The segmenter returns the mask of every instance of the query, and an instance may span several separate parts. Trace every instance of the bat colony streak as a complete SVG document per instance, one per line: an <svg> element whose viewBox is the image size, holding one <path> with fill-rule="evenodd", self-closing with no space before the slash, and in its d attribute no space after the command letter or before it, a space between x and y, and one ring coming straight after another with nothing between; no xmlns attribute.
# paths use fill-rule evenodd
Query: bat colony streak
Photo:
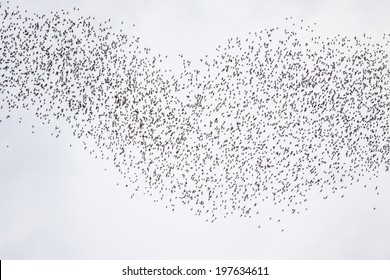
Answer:
<svg viewBox="0 0 390 280"><path fill-rule="evenodd" d="M11 117L14 110L24 108L34 112L41 122L48 123L58 119L69 123L74 135L82 141L92 139L97 146L90 152L97 158L112 160L116 168L126 177L133 192L142 192L153 197L154 201L166 203L172 210L181 205L188 205L192 211L210 221L233 214L248 218L261 213L263 203L270 202L285 212L298 213L306 208L309 192L320 192L324 199L336 194L342 197L347 189L363 178L374 178L383 170L388 171L390 164L389 104L389 35L384 35L377 44L369 36L353 37L336 36L329 38L314 36L313 27L289 18L283 23L291 29L276 28L259 30L241 38L231 38L216 49L216 55L203 57L196 67L180 55L183 65L178 74L163 67L167 56L151 54L151 50L140 46L139 38L114 30L110 25L110 20L100 23L90 16L79 16L78 9L41 15L29 13L2 1L0 11L0 113L5 114L1 121ZM56 125L55 132L57 138L62 128ZM368 186L378 193L377 186Z"/></svg>

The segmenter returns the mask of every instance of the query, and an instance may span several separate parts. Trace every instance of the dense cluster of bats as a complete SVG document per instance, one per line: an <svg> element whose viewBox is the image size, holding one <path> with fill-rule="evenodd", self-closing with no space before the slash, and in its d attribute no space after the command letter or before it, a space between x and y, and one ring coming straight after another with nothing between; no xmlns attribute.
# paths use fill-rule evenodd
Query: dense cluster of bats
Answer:
<svg viewBox="0 0 390 280"><path fill-rule="evenodd" d="M378 42L365 35L358 37L336 36L329 38L314 35L313 26L287 19L290 28L265 29L249 33L245 37L231 38L215 50L215 54L202 58L196 67L182 56L183 66L175 74L164 66L166 56L152 54L149 48L142 47L139 38L111 28L110 21L100 23L90 16L79 16L78 9L39 15L29 13L2 1L0 11L0 112L5 113L3 121L11 117L15 109L26 109L34 112L39 121L46 123L59 119L69 124L76 140L92 139L97 146L90 151L95 157L111 161L128 180L127 188L153 196L154 201L164 202L173 208L186 204L198 215L204 215L209 222L235 213L247 218L259 214L265 201L278 205L283 211L297 213L304 209L310 192L322 192L324 200L330 195L342 195L362 178L373 178L390 167L390 104L389 35L384 35ZM55 127L57 138L62 128Z"/></svg>

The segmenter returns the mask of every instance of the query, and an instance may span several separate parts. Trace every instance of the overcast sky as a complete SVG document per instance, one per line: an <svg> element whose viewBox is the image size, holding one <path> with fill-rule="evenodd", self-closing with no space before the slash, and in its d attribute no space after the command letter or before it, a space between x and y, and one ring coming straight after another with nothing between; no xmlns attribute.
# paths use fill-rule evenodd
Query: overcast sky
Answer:
<svg viewBox="0 0 390 280"><path fill-rule="evenodd" d="M110 162L95 160L72 136L71 131L65 131L58 139L51 136L49 130L26 112L17 112L9 119L0 123L0 259L390 259L390 175L384 175L374 183L382 186L380 196L359 186L350 189L343 199L334 196L326 201L314 193L308 205L310 210L299 215L284 215L283 220L284 233L279 225L271 221L258 230L258 220L233 217L210 224L186 209L178 207L174 212L167 210L163 204L153 203L151 199L141 196L131 199L127 189L116 186L119 175ZM159 53L169 55L168 63L175 65L178 54L183 54L189 59L195 60L210 53L230 36L245 36L248 32L282 25L285 18L290 16L310 22L317 22L318 34L334 35L341 34L352 36L366 32L372 34L390 33L389 1L363 1L359 0L339 1L309 1L297 0L257 1L253 0L235 1L182 1L178 0L164 1L121 1L117 0L103 1L37 1L10 1L32 12L47 13L52 10L80 8L79 14L93 15L99 20L113 19L114 26L123 20L129 28L135 23L134 33L141 38L141 44ZM18 123L18 114L24 117L23 123ZM32 124L36 125L35 134L30 133ZM0 111L1 120L5 113ZM271 206L267 211L273 211Z"/></svg>

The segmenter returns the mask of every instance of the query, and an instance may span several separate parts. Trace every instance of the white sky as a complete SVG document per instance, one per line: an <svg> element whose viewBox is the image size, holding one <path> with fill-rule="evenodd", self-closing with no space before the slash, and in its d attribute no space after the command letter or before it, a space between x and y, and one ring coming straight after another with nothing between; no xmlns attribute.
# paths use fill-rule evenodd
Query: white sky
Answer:
<svg viewBox="0 0 390 280"><path fill-rule="evenodd" d="M48 129L26 113L21 112L25 119L21 125L15 113L10 120L0 122L0 259L379 259L390 259L390 175L379 178L380 196L369 190L364 190L359 186L348 191L342 200L337 195L325 201L314 194L309 203L309 211L296 216L286 215L283 219L283 226L271 222L258 229L256 219L241 219L233 217L210 224L183 208L178 208L173 212L147 198L140 196L130 199L129 193L125 188L117 187L118 175L109 162L95 160L66 130L58 139L51 136ZM148 46L155 52L169 55L171 65L175 66L177 53L183 54L189 59L195 60L213 51L230 36L245 36L248 32L280 25L287 16L303 19L309 23L317 22L319 33L334 35L341 33L352 36L366 32L370 34L389 33L390 19L387 14L390 9L390 1L253 1L189 1L121 1L117 0L103 1L38 1L11 1L32 12L43 13L53 10L70 9L74 6L80 7L80 14L92 15L103 20L111 17L115 23L122 21L129 26L135 23L134 33L141 38L141 45ZM31 133L31 124L36 125L35 134Z"/></svg>

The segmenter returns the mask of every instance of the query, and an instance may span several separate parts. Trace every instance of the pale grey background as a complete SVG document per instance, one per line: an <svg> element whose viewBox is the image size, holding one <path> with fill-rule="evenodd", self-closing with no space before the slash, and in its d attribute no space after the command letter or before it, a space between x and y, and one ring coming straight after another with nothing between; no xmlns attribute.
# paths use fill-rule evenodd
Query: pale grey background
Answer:
<svg viewBox="0 0 390 280"><path fill-rule="evenodd" d="M38 125L37 121L26 113L20 112L28 120L19 125L16 113L10 120L0 123L0 259L261 259L390 259L390 175L381 177L378 181L382 186L379 196L358 186L349 190L343 200L336 196L325 201L315 193L309 203L310 211L294 216L286 215L283 219L283 226L272 223L265 224L261 230L256 227L260 222L255 219L241 219L233 217L210 224L184 209L166 210L163 204L156 204L150 199L140 196L130 199L127 189L116 187L118 175L109 162L96 160L83 150L81 143L69 149L69 144L75 142L70 133L64 132L58 140L52 137L47 127ZM179 1L121 1L117 0L103 1L39 1L11 1L32 12L43 13L53 10L70 9L74 6L80 7L79 14L94 15L99 21L112 17L115 28L121 20L129 27L135 22L136 27L130 30L141 37L141 45L148 46L155 52L169 55L167 67L173 67L179 63L177 54L184 54L187 59L195 60L213 51L230 36L245 36L248 32L282 25L285 17L292 16L310 23L317 22L318 34L335 35L339 32L345 35L390 33L389 1L286 1L231 1ZM31 135L31 123L36 125L36 132Z"/></svg>

